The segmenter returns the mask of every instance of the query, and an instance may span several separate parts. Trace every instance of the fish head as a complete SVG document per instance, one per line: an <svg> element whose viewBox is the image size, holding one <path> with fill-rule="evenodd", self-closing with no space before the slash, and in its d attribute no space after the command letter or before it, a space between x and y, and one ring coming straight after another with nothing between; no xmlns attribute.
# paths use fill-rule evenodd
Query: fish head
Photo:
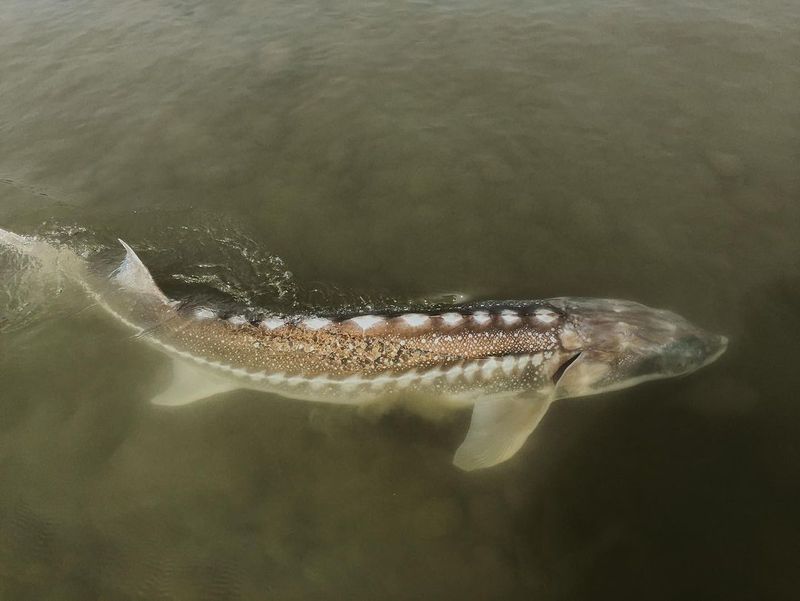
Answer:
<svg viewBox="0 0 800 601"><path fill-rule="evenodd" d="M629 387L645 381L688 374L716 360L727 349L727 337L703 331L672 311L651 308L635 302L604 299L563 298L550 300L550 304L559 310L565 318L560 334L561 362L552 375L557 397L583 396Z"/></svg>

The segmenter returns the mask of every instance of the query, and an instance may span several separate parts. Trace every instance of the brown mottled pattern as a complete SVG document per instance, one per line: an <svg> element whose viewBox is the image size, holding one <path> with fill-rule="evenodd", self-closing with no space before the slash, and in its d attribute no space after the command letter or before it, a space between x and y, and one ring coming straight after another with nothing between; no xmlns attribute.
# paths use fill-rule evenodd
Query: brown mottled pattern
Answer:
<svg viewBox="0 0 800 601"><path fill-rule="evenodd" d="M339 320L314 330L303 325L303 320L298 318L288 319L286 324L271 330L262 326L246 323L238 325L222 319L198 319L189 315L173 314L170 319L164 319L154 333L159 341L196 356L252 372L275 372L308 376L324 374L343 377L356 374L367 376L383 373L448 366L461 361L508 355L537 352L558 347L558 335L562 322L561 315L544 325L533 315L520 310L519 319L512 323L499 311L489 312L489 319L480 325L468 313L455 325L450 325L439 315L426 316L425 325L411 326L401 316L387 317L380 323L364 331L350 320Z"/></svg>

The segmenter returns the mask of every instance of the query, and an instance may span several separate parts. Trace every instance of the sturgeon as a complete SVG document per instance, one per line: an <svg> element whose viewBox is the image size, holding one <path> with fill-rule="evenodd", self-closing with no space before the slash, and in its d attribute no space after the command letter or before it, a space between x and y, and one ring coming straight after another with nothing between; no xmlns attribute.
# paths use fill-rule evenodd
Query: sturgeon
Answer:
<svg viewBox="0 0 800 601"><path fill-rule="evenodd" d="M688 374L714 361L726 350L727 338L703 331L675 313L624 300L566 297L521 301L491 301L453 305L442 311L346 315L271 315L254 322L244 317L223 318L209 307L188 307L165 296L133 249L121 240L126 256L112 273L96 273L77 254L33 237L21 236L0 229L0 245L47 262L57 261L66 275L76 281L110 314L172 360L173 376L171 384L151 400L157 405L180 406L235 389L253 389L309 401L362 405L382 396L416 393L457 406L472 407L472 420L465 439L455 453L453 463L464 471L488 467L510 459L522 446L555 399L585 396L628 387L645 381Z"/></svg>

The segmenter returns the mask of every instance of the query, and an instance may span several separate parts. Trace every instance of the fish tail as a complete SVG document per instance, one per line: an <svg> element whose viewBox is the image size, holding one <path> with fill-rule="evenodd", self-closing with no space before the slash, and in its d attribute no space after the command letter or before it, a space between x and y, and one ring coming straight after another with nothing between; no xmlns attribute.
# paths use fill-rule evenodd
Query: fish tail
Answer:
<svg viewBox="0 0 800 601"><path fill-rule="evenodd" d="M46 274L51 273L60 273L67 276L80 279L83 275L83 261L75 252L68 248L54 245L40 238L33 236L20 235L4 229L0 228L0 254L6 251L31 259L37 270ZM21 268L22 264L16 266Z"/></svg>
<svg viewBox="0 0 800 601"><path fill-rule="evenodd" d="M33 251L33 243L35 240L33 237L21 236L12 232L0 228L0 246L25 254L31 254Z"/></svg>

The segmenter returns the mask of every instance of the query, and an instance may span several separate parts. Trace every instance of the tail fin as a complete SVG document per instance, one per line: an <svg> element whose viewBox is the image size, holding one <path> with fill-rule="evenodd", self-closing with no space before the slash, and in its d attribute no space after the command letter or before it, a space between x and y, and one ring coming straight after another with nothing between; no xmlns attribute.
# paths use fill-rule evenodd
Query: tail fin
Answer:
<svg viewBox="0 0 800 601"><path fill-rule="evenodd" d="M36 266L36 270L44 275L60 274L74 280L81 280L84 276L85 261L77 254L67 246L51 243L40 237L19 235L4 229L0 228L0 252L9 251L21 257L31 258ZM23 263L17 266L22 267Z"/></svg>
<svg viewBox="0 0 800 601"><path fill-rule="evenodd" d="M42 239L32 236L22 236L0 228L0 252L7 250L22 256L32 258L40 267L53 267L57 265L63 268L70 263L71 258L77 259L76 254L65 248L60 248Z"/></svg>
<svg viewBox="0 0 800 601"><path fill-rule="evenodd" d="M21 236L0 228L0 246L8 248L24 254L30 254L32 246L35 241L35 238L29 237Z"/></svg>
<svg viewBox="0 0 800 601"><path fill-rule="evenodd" d="M83 265L83 261L72 251L65 247L57 247L45 241L32 236L22 236L0 228L0 251L7 249L25 256L30 256L45 266L58 267L74 279L85 280L85 272L76 265ZM111 274L111 280L122 289L153 297L162 302L169 301L156 284L148 270L130 246L123 241L119 240L125 250L125 256L120 264Z"/></svg>
<svg viewBox="0 0 800 601"><path fill-rule="evenodd" d="M0 228L0 314L4 316L3 331L9 331L22 327L41 314L43 308L60 295L64 288L64 280L82 281L85 271L82 259L68 248L56 246L42 239L31 236L22 236Z"/></svg>

